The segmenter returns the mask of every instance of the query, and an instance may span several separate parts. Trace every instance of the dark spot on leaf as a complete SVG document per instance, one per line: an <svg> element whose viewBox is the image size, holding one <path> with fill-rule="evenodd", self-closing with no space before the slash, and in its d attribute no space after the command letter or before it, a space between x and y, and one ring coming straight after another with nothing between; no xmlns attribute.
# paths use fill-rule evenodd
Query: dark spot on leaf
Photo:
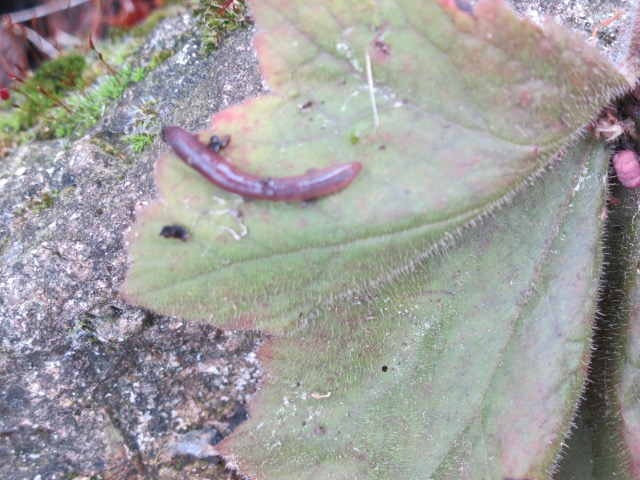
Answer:
<svg viewBox="0 0 640 480"><path fill-rule="evenodd" d="M380 40L376 39L373 44L375 50L379 55L381 57L385 60L388 60L391 55L391 46L387 43Z"/></svg>
<svg viewBox="0 0 640 480"><path fill-rule="evenodd" d="M161 236L165 238L172 238L179 239L183 241L187 240L189 235L186 229L179 225L169 225L163 227L160 233Z"/></svg>
<svg viewBox="0 0 640 480"><path fill-rule="evenodd" d="M372 57L374 61L381 62L388 62L391 56L391 45L383 41L383 37L386 30L389 24L385 21L379 28L373 41L372 42L373 51L372 52Z"/></svg>

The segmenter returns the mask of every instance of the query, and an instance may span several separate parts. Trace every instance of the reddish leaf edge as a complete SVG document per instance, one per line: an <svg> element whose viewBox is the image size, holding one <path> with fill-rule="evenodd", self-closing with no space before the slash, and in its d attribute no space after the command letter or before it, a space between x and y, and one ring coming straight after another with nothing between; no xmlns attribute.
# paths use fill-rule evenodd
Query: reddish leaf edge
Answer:
<svg viewBox="0 0 640 480"><path fill-rule="evenodd" d="M522 191L530 185L557 161L561 159L567 149L571 147L587 132L593 120L588 122L567 138L563 145L554 146L548 145L549 149L558 151L540 157L541 167L514 187L504 196L500 197L478 209L465 212L464 217L470 218L466 222L447 233L438 241L430 245L423 245L420 251L413 252L413 260L392 271L388 271L382 276L369 280L358 287L343 291L339 296L328 297L322 300L322 304L326 306L341 300L347 300L364 292L375 292L415 269L430 258L449 249L454 247L456 239L468 229L474 227L503 207L507 205ZM503 0L480 0L475 6L472 13L458 0L437 0L454 19L463 24L478 15L492 15L492 11L499 6L504 4ZM236 108L270 97L283 98L278 95L263 95L256 98L249 99L240 105L230 107L213 115L210 123L212 131L219 130L226 122L241 122L244 116ZM632 89L632 83L623 87L603 92L598 101L604 106ZM520 19L512 9L508 8L509 12L520 21L534 26L542 30L564 29L550 18L545 19L543 29L527 18ZM121 289L120 296L126 301L143 306L155 311L153 305L148 305ZM245 319L237 319L229 324L229 328L257 328L254 323ZM143 215L146 208L159 207L163 202L159 200L146 206L137 215ZM158 166L170 152L159 158L156 164L156 184L158 184ZM126 242L131 242L136 232L135 226L126 236ZM131 269L128 269L123 286L127 285ZM202 137L205 132L210 133L209 129L195 134ZM460 218L448 219L453 223ZM630 73L626 77L631 82ZM255 37L254 44L259 37ZM617 68L611 65L612 70Z"/></svg>

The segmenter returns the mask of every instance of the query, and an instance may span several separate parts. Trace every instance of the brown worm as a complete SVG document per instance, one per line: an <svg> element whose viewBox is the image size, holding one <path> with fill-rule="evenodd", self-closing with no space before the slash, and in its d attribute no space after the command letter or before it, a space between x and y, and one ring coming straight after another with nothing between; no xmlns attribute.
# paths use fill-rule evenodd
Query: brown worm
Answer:
<svg viewBox="0 0 640 480"><path fill-rule="evenodd" d="M179 127L170 126L163 129L163 138L186 164L192 167L217 186L227 191L241 195L246 198L276 201L302 201L315 199L334 193L347 187L357 176L363 167L359 162L352 162L310 171L301 175L278 178L262 177L247 172L232 164L216 151L203 144L198 137Z"/></svg>

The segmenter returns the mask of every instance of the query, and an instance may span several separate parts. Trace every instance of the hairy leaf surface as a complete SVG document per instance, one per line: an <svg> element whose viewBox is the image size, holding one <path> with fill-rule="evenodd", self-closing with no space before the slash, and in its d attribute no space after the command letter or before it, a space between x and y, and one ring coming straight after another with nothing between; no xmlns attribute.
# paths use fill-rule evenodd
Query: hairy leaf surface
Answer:
<svg viewBox="0 0 640 480"><path fill-rule="evenodd" d="M640 477L640 409L638 398L640 379L638 364L638 352L640 348L640 287L638 271L638 252L640 248L640 230L637 219L640 193L619 187L611 192L620 202L610 208L607 223L605 242L605 261L607 266L601 281L600 314L594 331L592 360L589 368L590 379L578 414L582 421L578 423L578 429L571 437L566 458L561 462L558 480L574 478L600 480L617 479L630 480Z"/></svg>
<svg viewBox="0 0 640 480"><path fill-rule="evenodd" d="M640 205L640 193L627 191L622 199L625 218L621 241L620 255L618 261L624 272L626 300L619 318L621 322L621 348L617 357L620 379L619 383L611 385L615 390L614 400L620 407L619 415L623 445L620 454L623 469L628 478L640 478L640 282L638 253L640 249L640 226L638 222L638 205Z"/></svg>
<svg viewBox="0 0 640 480"><path fill-rule="evenodd" d="M327 478L547 479L571 421L582 387L589 358L591 325L595 310L601 258L600 247L608 152L601 143L586 139L573 148L556 168L507 208L481 226L467 232L458 245L442 258L430 260L402 281L383 289L373 301L357 305L343 303L296 323L297 328L268 342L259 353L270 376L252 405L252 418L222 444L222 452L252 478L296 479Z"/></svg>
<svg viewBox="0 0 640 480"><path fill-rule="evenodd" d="M218 190L170 153L158 161L157 181L162 199L143 212L131 235L130 251L134 260L123 291L127 299L160 312L195 319L211 319L221 325L262 328L277 333L328 300L375 292L450 242L453 234L515 194L617 93L628 86L625 79L592 48L551 22L543 29L517 17L499 0L482 0L472 13L458 8L453 0L356 2L271 0L250 2L260 32L255 41L264 75L275 93L226 110L214 117L212 129L201 136L232 134L232 144L223 152L235 163L256 174L272 177L303 173L306 169L351 161L363 162L364 169L349 189L307 205L243 201L239 196ZM158 237L163 225L182 224L192 233L187 243ZM371 59L373 91L368 88L366 58ZM380 124L375 127L370 94L374 95Z"/></svg>

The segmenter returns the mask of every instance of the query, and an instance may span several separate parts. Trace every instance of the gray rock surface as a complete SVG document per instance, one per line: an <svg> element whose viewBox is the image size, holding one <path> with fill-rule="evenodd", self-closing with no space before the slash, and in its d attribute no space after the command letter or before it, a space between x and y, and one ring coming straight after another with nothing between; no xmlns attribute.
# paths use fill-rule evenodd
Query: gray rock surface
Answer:
<svg viewBox="0 0 640 480"><path fill-rule="evenodd" d="M161 317L124 303L117 297L128 263L124 236L135 220L135 211L155 198L154 161L167 147L158 139L141 155L126 155L121 139L141 103L154 102L158 116L152 127L158 133L162 125L177 124L192 130L204 129L213 113L264 91L251 44L252 29L230 35L219 50L205 57L195 21L185 14L160 23L139 51L135 61L143 65L154 53L171 49L177 53L139 83L129 87L120 101L107 112L99 126L79 140L40 142L22 146L0 164L0 479L103 478L228 478L213 446L246 417L247 404L262 373L254 352L262 339L258 332L223 331L211 325L187 324L175 318Z"/></svg>
<svg viewBox="0 0 640 480"><path fill-rule="evenodd" d="M33 143L19 148L0 164L0 479L125 478L212 479L233 478L216 455L215 444L245 418L247 405L263 373L255 352L262 338L259 332L222 331L214 326L186 323L176 318L159 316L124 303L117 296L128 265L124 236L135 220L135 211L155 199L154 161L167 147L158 139L140 155L127 154L121 136L131 132L132 120L145 102L154 104L158 115L149 129L157 134L162 125L175 124L194 131L203 129L214 112L265 92L251 44L252 28L227 37L219 51L204 56L198 27L189 15L180 15L159 23L135 56L137 64L145 64L157 52L172 50L176 53L139 83L129 87L117 105L110 107L98 126L81 139ZM594 7L574 1L562 11L565 22L590 34L595 25L626 2L600 2ZM560 2L514 1L516 8L535 17L557 13ZM614 58L621 45L615 38L601 45Z"/></svg>

